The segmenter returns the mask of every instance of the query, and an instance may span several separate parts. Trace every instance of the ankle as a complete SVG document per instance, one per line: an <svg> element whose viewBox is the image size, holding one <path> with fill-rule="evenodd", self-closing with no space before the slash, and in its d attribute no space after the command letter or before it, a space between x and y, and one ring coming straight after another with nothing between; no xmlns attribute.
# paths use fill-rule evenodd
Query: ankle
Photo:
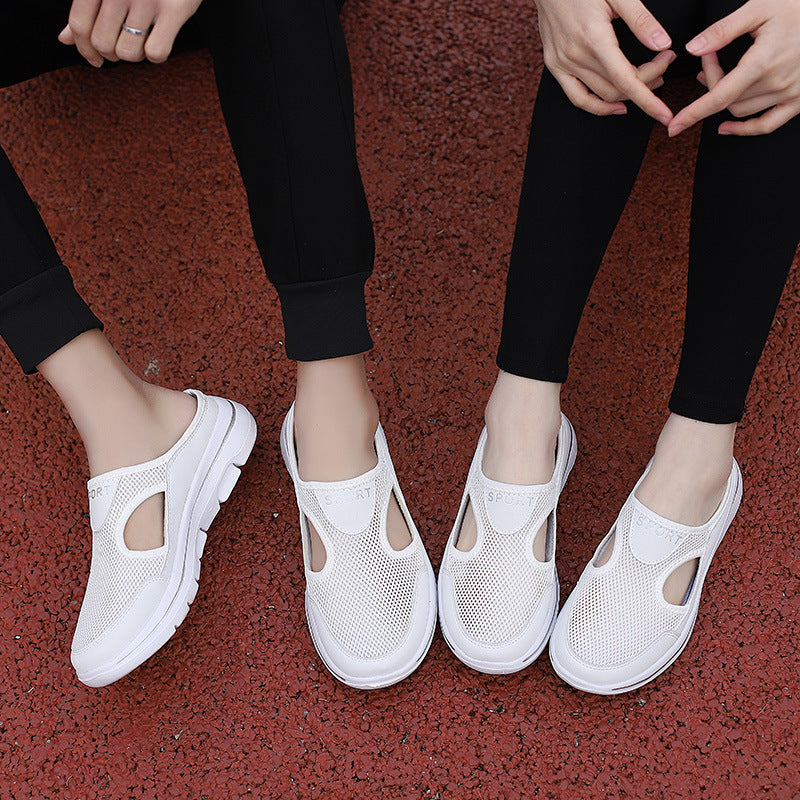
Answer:
<svg viewBox="0 0 800 800"><path fill-rule="evenodd" d="M504 482L525 485L545 483L550 480L555 462L555 450L561 423L560 400L560 385L527 379L500 372L485 412L487 440L483 466L486 476Z"/></svg>
<svg viewBox="0 0 800 800"><path fill-rule="evenodd" d="M659 473L672 475L674 481L680 481L689 486L695 484L701 487L727 481L732 465L736 424L719 424L705 423L671 413L657 441L652 469Z"/></svg>
<svg viewBox="0 0 800 800"><path fill-rule="evenodd" d="M305 480L334 481L348 479L362 474L376 465L377 459L374 447L374 437L379 421L378 405L367 384L362 356L354 356L339 359L299 364L294 430L300 477Z"/></svg>
<svg viewBox="0 0 800 800"><path fill-rule="evenodd" d="M125 365L100 331L92 330L79 335L38 365L39 371L60 396L82 439L88 456L90 474L95 475L120 467L141 463L161 455L178 440L193 418L196 405L195 400L188 395L148 384L136 375Z"/></svg>
<svg viewBox="0 0 800 800"><path fill-rule="evenodd" d="M121 467L147 462L164 454L179 440L191 423L196 413L197 402L191 395L142 382L142 386L123 396L116 396L109 402L105 417L105 423L100 430L92 427L82 434L92 476ZM122 419L125 424L117 424Z"/></svg>
<svg viewBox="0 0 800 800"><path fill-rule="evenodd" d="M699 422L673 414L667 421L658 441L650 470L637 491L638 499L654 511L674 521L689 525L703 525L714 513L724 493L733 463L733 447L736 425L717 425Z"/></svg>

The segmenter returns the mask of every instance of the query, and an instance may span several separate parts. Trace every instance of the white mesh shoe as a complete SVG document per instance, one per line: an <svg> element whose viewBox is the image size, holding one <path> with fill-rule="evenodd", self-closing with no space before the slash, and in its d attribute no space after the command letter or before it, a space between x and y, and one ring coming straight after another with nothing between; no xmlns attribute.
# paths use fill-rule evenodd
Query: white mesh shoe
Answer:
<svg viewBox="0 0 800 800"><path fill-rule="evenodd" d="M575 461L577 450L574 429L562 413L554 473L547 485L523 486L501 483L487 478L481 469L487 433L484 428L472 462L459 512L442 560L438 583L440 623L445 640L458 658L473 669L490 674L506 674L520 670L534 661L546 646L558 610L559 586L555 562L557 502ZM477 539L472 549L466 552L457 549L456 545L468 504L470 504L477 522ZM534 554L534 539L546 521L546 561L539 561Z"/></svg>
<svg viewBox="0 0 800 800"><path fill-rule="evenodd" d="M702 588L712 557L736 514L742 495L741 472L734 461L722 501L707 524L695 527L675 523L646 508L635 496L640 480L626 501L612 529L600 544L561 611L550 641L550 660L560 677L575 688L598 694L617 694L638 688L665 671L681 653L689 640L697 615ZM698 569L683 605L670 604L663 596L663 584L679 565L699 558ZM612 555L603 566L594 566L601 559L614 535Z"/></svg>
<svg viewBox="0 0 800 800"><path fill-rule="evenodd" d="M294 440L294 406L290 408L281 430L281 449L294 484L299 508L306 581L305 607L314 646L328 670L343 683L359 689L383 688L404 679L418 667L430 647L436 620L435 578L425 550L401 492L381 425L377 429L374 442L378 460L377 467L354 479L336 482L302 481L299 476ZM413 541L401 551L395 551L388 542L386 524L389 501L393 492ZM322 570L311 571L310 520L325 546L326 560Z"/></svg>
<svg viewBox="0 0 800 800"><path fill-rule="evenodd" d="M71 659L79 680L90 686L106 686L130 672L163 646L184 619L197 591L201 556L209 526L223 503L229 496L252 449L256 434L256 422L243 405L188 389L198 402L195 417L179 441L161 457L142 464L118 469L92 478L88 483L92 540L92 560L90 573L72 645ZM154 550L132 551L124 543L124 528L133 511L147 498L164 493L164 545Z"/></svg>

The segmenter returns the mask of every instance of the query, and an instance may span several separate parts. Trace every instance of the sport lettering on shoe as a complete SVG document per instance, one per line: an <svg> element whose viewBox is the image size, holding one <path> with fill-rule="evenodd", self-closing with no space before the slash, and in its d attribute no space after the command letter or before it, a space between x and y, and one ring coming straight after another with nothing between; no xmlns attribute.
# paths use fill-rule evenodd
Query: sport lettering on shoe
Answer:
<svg viewBox="0 0 800 800"><path fill-rule="evenodd" d="M502 503L508 505L512 505L530 507L535 504L537 498L507 491L502 491L488 490L486 494L486 500L487 504L496 503Z"/></svg>
<svg viewBox="0 0 800 800"><path fill-rule="evenodd" d="M363 501L372 503L372 490L370 486L365 488L350 490L345 490L334 493L322 494L320 497L320 502L327 507L334 505L340 505Z"/></svg>
<svg viewBox="0 0 800 800"><path fill-rule="evenodd" d="M491 486L485 486L483 490L483 497L486 513L494 529L501 533L511 534L519 530L527 524L532 514L541 503L541 492L516 492L508 490L500 490Z"/></svg>
<svg viewBox="0 0 800 800"><path fill-rule="evenodd" d="M661 562L680 546L687 534L682 530L668 527L653 517L644 513L642 509L635 509L632 519L629 534L630 549L636 558L643 563L650 564Z"/></svg>
<svg viewBox="0 0 800 800"><path fill-rule="evenodd" d="M313 493L325 515L332 524L342 532L356 534L364 530L369 524L375 510L374 493L373 486L363 484L359 486L338 488L334 490L328 489L314 489Z"/></svg>

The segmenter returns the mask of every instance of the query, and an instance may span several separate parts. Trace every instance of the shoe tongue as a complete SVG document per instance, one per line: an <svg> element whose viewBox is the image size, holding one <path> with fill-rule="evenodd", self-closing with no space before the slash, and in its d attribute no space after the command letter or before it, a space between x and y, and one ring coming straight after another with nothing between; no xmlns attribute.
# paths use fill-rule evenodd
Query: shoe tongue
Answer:
<svg viewBox="0 0 800 800"><path fill-rule="evenodd" d="M540 503L542 495L541 488L533 491L527 488L487 480L484 475L483 480L483 502L492 527L500 533L511 534L521 529L529 519Z"/></svg>
<svg viewBox="0 0 800 800"><path fill-rule="evenodd" d="M630 549L638 560L647 564L654 564L662 561L669 557L683 542L689 534L696 530L678 523L674 523L657 514L642 504L637 498L633 497L628 537Z"/></svg>
<svg viewBox="0 0 800 800"><path fill-rule="evenodd" d="M376 484L374 480L368 480L355 483L348 482L341 486L315 487L313 492L325 516L334 526L343 532L351 534L360 533L368 526L372 517L376 500Z"/></svg>
<svg viewBox="0 0 800 800"><path fill-rule="evenodd" d="M102 528L114 497L118 483L118 479L107 479L102 475L88 481L87 487L89 500L90 524L93 531L98 531Z"/></svg>

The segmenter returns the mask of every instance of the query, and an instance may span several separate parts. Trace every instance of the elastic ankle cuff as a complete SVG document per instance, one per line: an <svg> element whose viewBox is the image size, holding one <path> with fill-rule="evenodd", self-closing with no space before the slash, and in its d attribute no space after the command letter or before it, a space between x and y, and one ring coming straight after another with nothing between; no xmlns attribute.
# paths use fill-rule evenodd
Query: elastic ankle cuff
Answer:
<svg viewBox="0 0 800 800"><path fill-rule="evenodd" d="M76 290L66 266L58 265L38 274L0 296L0 334L8 345L25 373L30 374L36 371L37 365L80 334L93 329L103 329L102 323L94 314Z"/></svg>
<svg viewBox="0 0 800 800"><path fill-rule="evenodd" d="M369 350L373 344L367 325L364 287L370 272L363 272L329 280L276 286L279 295L284 325L286 354L291 359L298 361L315 361L357 354Z"/></svg>
<svg viewBox="0 0 800 800"><path fill-rule="evenodd" d="M669 410L675 414L702 422L716 424L730 424L740 422L745 410L744 404L739 402L723 401L695 396L684 393L673 392L669 402Z"/></svg>

